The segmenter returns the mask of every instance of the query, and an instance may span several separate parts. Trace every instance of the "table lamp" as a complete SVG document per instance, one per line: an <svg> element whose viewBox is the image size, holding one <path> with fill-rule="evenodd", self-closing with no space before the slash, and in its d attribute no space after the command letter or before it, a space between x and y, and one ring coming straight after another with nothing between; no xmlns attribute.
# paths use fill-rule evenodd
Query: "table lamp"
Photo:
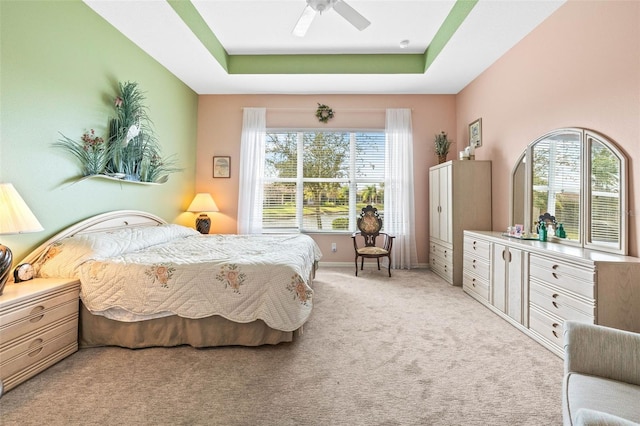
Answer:
<svg viewBox="0 0 640 426"><path fill-rule="evenodd" d="M201 213L196 220L196 229L203 234L208 234L210 229L211 221L205 212L218 212L219 210L215 202L209 193L197 193L186 211L197 213Z"/></svg>
<svg viewBox="0 0 640 426"><path fill-rule="evenodd" d="M25 233L42 231L44 229L11 183L0 183L0 235ZM0 295L1 295L7 282L12 265L13 257L11 250L6 246L0 244Z"/></svg>

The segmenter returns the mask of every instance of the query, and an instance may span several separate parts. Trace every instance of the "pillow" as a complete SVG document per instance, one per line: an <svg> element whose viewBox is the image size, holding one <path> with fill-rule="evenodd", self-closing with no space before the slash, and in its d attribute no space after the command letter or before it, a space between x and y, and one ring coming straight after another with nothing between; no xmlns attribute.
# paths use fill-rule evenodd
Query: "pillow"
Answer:
<svg viewBox="0 0 640 426"><path fill-rule="evenodd" d="M34 265L36 269L37 276L47 278L57 277L72 278L78 277L77 268L86 261L93 259L103 259L138 250L175 239L193 235L199 235L199 232L191 228L173 224L164 224L164 225L145 227L133 227L78 235L66 238L53 244L46 249Z"/></svg>

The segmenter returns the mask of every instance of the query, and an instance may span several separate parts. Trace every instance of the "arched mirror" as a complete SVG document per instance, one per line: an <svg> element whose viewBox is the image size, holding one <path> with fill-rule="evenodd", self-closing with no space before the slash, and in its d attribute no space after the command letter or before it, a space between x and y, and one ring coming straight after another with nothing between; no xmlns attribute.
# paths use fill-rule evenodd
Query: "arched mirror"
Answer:
<svg viewBox="0 0 640 426"><path fill-rule="evenodd" d="M554 228L562 223L565 237L561 238L551 235L550 241L615 253L627 254L626 193L627 159L623 152L612 142L603 136L589 130L576 128L554 130L531 143L517 161L512 173L511 209L510 216L511 224L523 224L525 233L535 233L539 217L546 214L555 218Z"/></svg>

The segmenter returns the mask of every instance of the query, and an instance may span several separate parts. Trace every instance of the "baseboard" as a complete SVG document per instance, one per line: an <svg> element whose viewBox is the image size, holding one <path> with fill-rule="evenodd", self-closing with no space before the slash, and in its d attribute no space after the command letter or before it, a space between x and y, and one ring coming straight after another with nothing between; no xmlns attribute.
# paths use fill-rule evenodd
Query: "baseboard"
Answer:
<svg viewBox="0 0 640 426"><path fill-rule="evenodd" d="M355 266L353 262L321 262L323 261L319 262L319 267L348 267L352 268ZM419 263L417 267L414 269L430 269L430 264L428 263Z"/></svg>

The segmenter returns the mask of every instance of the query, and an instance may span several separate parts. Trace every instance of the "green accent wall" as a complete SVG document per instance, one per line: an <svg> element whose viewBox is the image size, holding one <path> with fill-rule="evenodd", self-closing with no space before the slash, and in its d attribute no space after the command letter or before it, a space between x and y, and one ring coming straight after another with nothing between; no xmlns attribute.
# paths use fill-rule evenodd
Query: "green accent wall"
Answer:
<svg viewBox="0 0 640 426"><path fill-rule="evenodd" d="M32 249L69 225L95 214L120 209L144 210L158 215L172 223L183 213L194 193L198 95L79 0L63 1L0 1L0 181L13 183L44 227L45 231L31 234L0 236L2 243L12 248L15 260L20 260ZM94 180L73 183L80 172L79 166L69 154L52 146L62 133L69 137L79 139L84 132L94 128L99 136L106 136L108 120L113 114L113 98L117 95L118 81L136 81L146 97L148 109L165 156L175 154L183 171L171 175L165 185L150 186Z"/></svg>

